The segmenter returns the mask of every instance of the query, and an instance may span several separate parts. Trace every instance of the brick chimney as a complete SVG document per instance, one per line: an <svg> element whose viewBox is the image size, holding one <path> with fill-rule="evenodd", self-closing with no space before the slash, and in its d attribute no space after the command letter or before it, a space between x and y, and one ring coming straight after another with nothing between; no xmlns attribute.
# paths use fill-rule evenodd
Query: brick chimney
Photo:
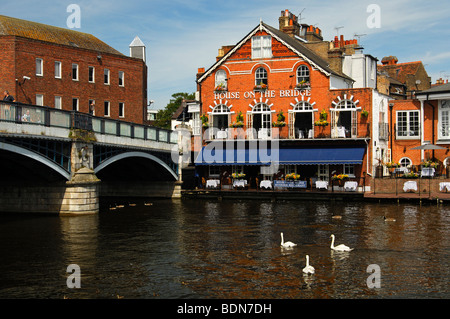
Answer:
<svg viewBox="0 0 450 319"><path fill-rule="evenodd" d="M287 34L292 37L299 36L300 36L300 26L298 22L298 17L294 15L287 9L285 11L281 11L281 15L279 18L279 30Z"/></svg>
<svg viewBox="0 0 450 319"><path fill-rule="evenodd" d="M393 56L387 56L389 57L384 57L381 62L382 62L383 65L393 65L397 64L398 60L397 57Z"/></svg>

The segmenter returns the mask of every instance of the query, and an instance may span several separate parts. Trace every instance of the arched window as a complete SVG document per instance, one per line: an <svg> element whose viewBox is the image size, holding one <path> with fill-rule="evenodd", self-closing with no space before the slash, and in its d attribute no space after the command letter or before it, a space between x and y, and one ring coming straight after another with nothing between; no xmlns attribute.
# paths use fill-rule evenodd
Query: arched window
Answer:
<svg viewBox="0 0 450 319"><path fill-rule="evenodd" d="M302 65L297 68L297 84L309 83L310 81L310 72L308 67L304 65Z"/></svg>
<svg viewBox="0 0 450 319"><path fill-rule="evenodd" d="M407 168L412 165L412 161L407 157L404 157L400 159L399 163L401 167L405 167Z"/></svg>
<svg viewBox="0 0 450 319"><path fill-rule="evenodd" d="M224 113L228 114L229 113L229 109L226 105L222 104L218 104L220 105L215 106L212 112L215 113Z"/></svg>
<svg viewBox="0 0 450 319"><path fill-rule="evenodd" d="M342 100L336 105L336 109L345 110L352 110L356 109L356 105L353 101L349 100Z"/></svg>
<svg viewBox="0 0 450 319"><path fill-rule="evenodd" d="M215 75L215 90L219 91L228 89L227 88L227 76L226 71L221 69L222 70L218 70Z"/></svg>
<svg viewBox="0 0 450 319"><path fill-rule="evenodd" d="M257 69L255 73L255 84L256 86L267 85L268 83L268 78L266 69L265 69L262 67L261 67Z"/></svg>
<svg viewBox="0 0 450 319"><path fill-rule="evenodd" d="M313 111L313 105L306 101L300 101L293 107L293 111L295 112L308 111Z"/></svg>

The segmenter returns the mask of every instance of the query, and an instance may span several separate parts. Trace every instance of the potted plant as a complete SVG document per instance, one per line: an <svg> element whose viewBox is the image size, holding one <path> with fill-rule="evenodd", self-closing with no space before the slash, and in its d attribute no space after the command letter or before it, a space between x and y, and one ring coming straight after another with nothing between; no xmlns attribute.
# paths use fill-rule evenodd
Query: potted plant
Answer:
<svg viewBox="0 0 450 319"><path fill-rule="evenodd" d="M236 119L236 121L231 124L231 127L236 128L240 128L244 127L244 117L241 111L237 114Z"/></svg>
<svg viewBox="0 0 450 319"><path fill-rule="evenodd" d="M241 179L245 178L246 174L242 173L232 173L232 178L235 179Z"/></svg>
<svg viewBox="0 0 450 319"><path fill-rule="evenodd" d="M302 89L309 88L310 86L310 81L308 80L304 80L300 81L296 86L296 89Z"/></svg>
<svg viewBox="0 0 450 319"><path fill-rule="evenodd" d="M300 179L300 175L295 173L289 173L291 174L286 174L285 177L286 180L290 181L294 181Z"/></svg>
<svg viewBox="0 0 450 319"><path fill-rule="evenodd" d="M226 84L222 82L223 83L219 83L215 88L214 91L218 92L222 92L227 90Z"/></svg>
<svg viewBox="0 0 450 319"><path fill-rule="evenodd" d="M272 126L275 127L282 127L286 126L285 117L282 111L280 111L277 116L277 121L272 123Z"/></svg>
<svg viewBox="0 0 450 319"><path fill-rule="evenodd" d="M267 88L267 84L263 83L259 83L261 84L257 84L254 88L255 91L265 91Z"/></svg>
<svg viewBox="0 0 450 319"><path fill-rule="evenodd" d="M209 127L208 118L204 113L200 118L202 122L202 126L203 128L207 128Z"/></svg>
<svg viewBox="0 0 450 319"><path fill-rule="evenodd" d="M364 117L368 117L369 113L366 109L365 109L361 111L361 115Z"/></svg>

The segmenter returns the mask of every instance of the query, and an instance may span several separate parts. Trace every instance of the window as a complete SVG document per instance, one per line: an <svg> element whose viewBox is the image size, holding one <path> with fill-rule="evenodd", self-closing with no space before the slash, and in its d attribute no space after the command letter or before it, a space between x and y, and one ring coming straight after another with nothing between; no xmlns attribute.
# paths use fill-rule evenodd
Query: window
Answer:
<svg viewBox="0 0 450 319"><path fill-rule="evenodd" d="M123 71L119 71L119 86L122 86L123 88L124 84L124 73Z"/></svg>
<svg viewBox="0 0 450 319"><path fill-rule="evenodd" d="M110 70L108 69L104 69L104 83L105 85L109 85Z"/></svg>
<svg viewBox="0 0 450 319"><path fill-rule="evenodd" d="M209 168L209 176L212 177L219 177L220 175L220 168L222 167L214 165L210 165Z"/></svg>
<svg viewBox="0 0 450 319"><path fill-rule="evenodd" d="M78 64L72 64L72 80L77 81L78 81Z"/></svg>
<svg viewBox="0 0 450 319"><path fill-rule="evenodd" d="M438 138L441 139L449 139L450 137L450 100L441 100L440 103L439 107L438 134Z"/></svg>
<svg viewBox="0 0 450 319"><path fill-rule="evenodd" d="M310 80L310 75L308 66L302 65L298 67L297 72L297 84L309 84Z"/></svg>
<svg viewBox="0 0 450 319"><path fill-rule="evenodd" d="M72 110L74 111L78 111L79 109L79 99L77 98L73 98L72 101Z"/></svg>
<svg viewBox="0 0 450 319"><path fill-rule="evenodd" d="M215 90L226 90L227 88L227 75L225 70L218 70L215 75Z"/></svg>
<svg viewBox="0 0 450 319"><path fill-rule="evenodd" d="M267 85L268 83L267 71L264 68L260 67L262 68L258 68L255 73L255 84L256 86Z"/></svg>
<svg viewBox="0 0 450 319"><path fill-rule="evenodd" d="M343 174L348 175L350 177L355 177L354 170L354 165L352 164L344 164L343 167Z"/></svg>
<svg viewBox="0 0 450 319"><path fill-rule="evenodd" d="M104 104L104 116L106 117L110 117L110 103L109 101L105 101Z"/></svg>
<svg viewBox="0 0 450 319"><path fill-rule="evenodd" d="M61 62L59 61L55 61L55 78L61 78Z"/></svg>
<svg viewBox="0 0 450 319"><path fill-rule="evenodd" d="M44 96L41 94L36 94L36 105L43 106L44 104Z"/></svg>
<svg viewBox="0 0 450 319"><path fill-rule="evenodd" d="M36 61L36 75L39 76L43 76L43 60L41 58L37 58Z"/></svg>
<svg viewBox="0 0 450 319"><path fill-rule="evenodd" d="M94 83L95 81L95 68L91 66L89 66L88 75L88 80L90 83Z"/></svg>
<svg viewBox="0 0 450 319"><path fill-rule="evenodd" d="M415 111L397 111L397 121L396 125L397 131L397 138L418 138L420 134L420 122L419 111L413 110Z"/></svg>
<svg viewBox="0 0 450 319"><path fill-rule="evenodd" d="M123 118L124 116L125 118L124 112L125 112L124 108L124 104L123 102L119 102L119 117Z"/></svg>
<svg viewBox="0 0 450 319"><path fill-rule="evenodd" d="M55 96L55 108L58 109L62 109L62 97L60 96Z"/></svg>
<svg viewBox="0 0 450 319"><path fill-rule="evenodd" d="M406 157L402 158L401 158L399 162L400 166L403 167L407 168L411 167L412 163L411 159L410 159Z"/></svg>
<svg viewBox="0 0 450 319"><path fill-rule="evenodd" d="M272 57L272 49L271 36L256 36L252 38L252 59L264 58L268 58Z"/></svg>

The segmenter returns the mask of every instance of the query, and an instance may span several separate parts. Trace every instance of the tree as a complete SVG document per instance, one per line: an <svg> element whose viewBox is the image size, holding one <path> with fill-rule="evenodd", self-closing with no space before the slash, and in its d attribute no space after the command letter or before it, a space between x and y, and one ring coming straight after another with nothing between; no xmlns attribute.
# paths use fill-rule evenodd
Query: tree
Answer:
<svg viewBox="0 0 450 319"><path fill-rule="evenodd" d="M191 93L191 94L183 92L178 93L173 93L172 98L165 108L166 109L159 110L157 114L157 118L152 125L159 127L167 129L171 129L171 122L172 116L178 109L180 107L183 100L193 100L195 97L195 93Z"/></svg>

